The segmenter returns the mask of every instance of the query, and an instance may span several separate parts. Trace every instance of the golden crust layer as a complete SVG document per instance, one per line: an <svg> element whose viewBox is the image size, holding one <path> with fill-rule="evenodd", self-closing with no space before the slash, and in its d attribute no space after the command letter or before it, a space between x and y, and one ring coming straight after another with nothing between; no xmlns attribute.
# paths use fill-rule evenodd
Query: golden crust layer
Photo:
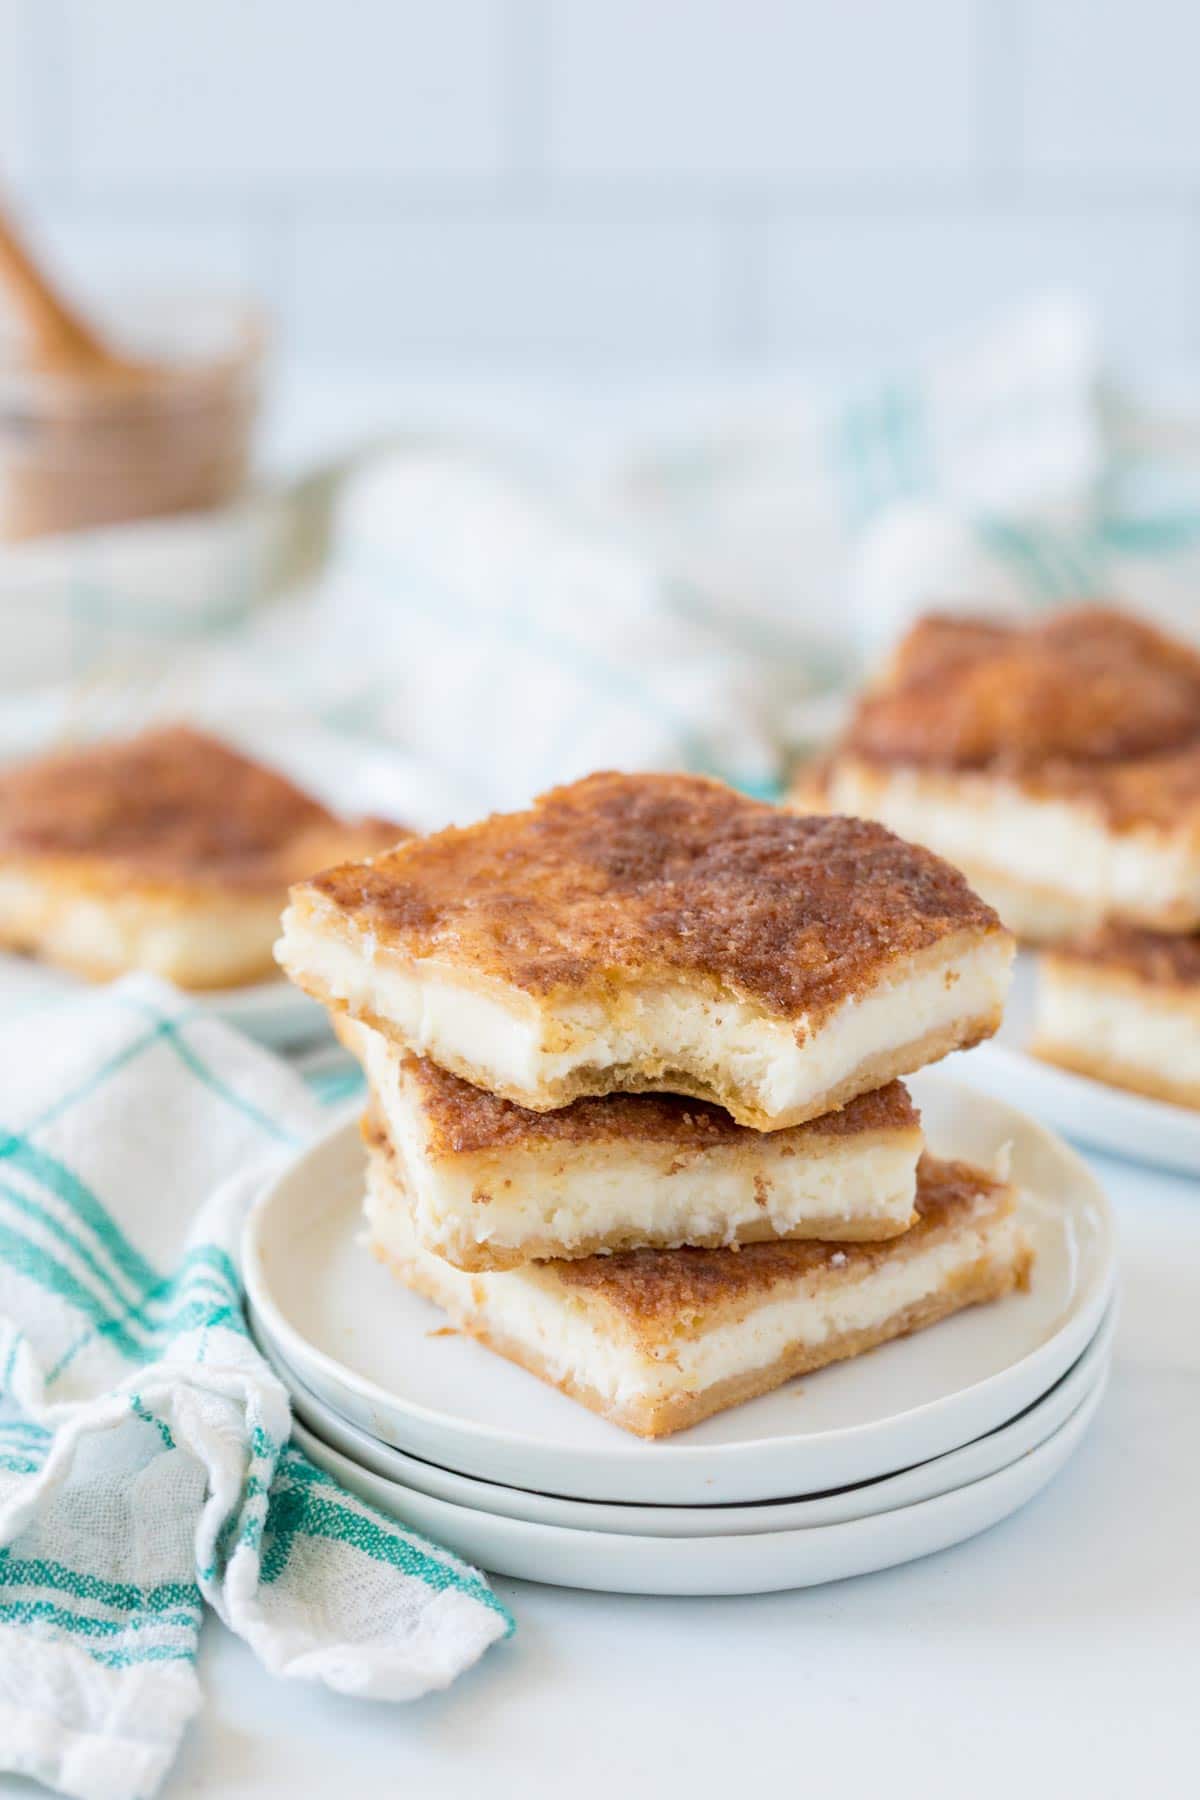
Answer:
<svg viewBox="0 0 1200 1800"><path fill-rule="evenodd" d="M756 1140L760 1135L738 1124L724 1108L678 1095L613 1093L603 1097L584 1097L554 1112L537 1112L472 1085L426 1059L401 1053L404 1077L418 1097L425 1126L428 1153L434 1160L486 1151L637 1142L668 1144L686 1152ZM905 1088L897 1081L851 1100L846 1107L785 1132L772 1134L771 1145L774 1154L804 1154L814 1139L851 1137L873 1132L892 1132L918 1127L920 1117Z"/></svg>
<svg viewBox="0 0 1200 1800"><path fill-rule="evenodd" d="M1184 1107L1200 1110L1200 1083L1176 1080L1135 1064L1130 1064L1073 1044L1064 1044L1042 1036L1031 1045L1033 1053L1043 1061L1114 1087Z"/></svg>
<svg viewBox="0 0 1200 1800"><path fill-rule="evenodd" d="M469 1273L504 1272L539 1264L590 1259L618 1254L630 1254L646 1248L642 1241L622 1240L609 1233L578 1241L568 1259L557 1240L529 1238L518 1251L491 1243L467 1245L460 1241L442 1248L431 1242L428 1246L453 1266ZM832 1238L829 1220L798 1217L784 1238L769 1224L739 1226L734 1233L701 1233L690 1239L688 1248L710 1250L746 1247L770 1242L827 1241L835 1245L894 1242L906 1234L910 1224L883 1217L865 1217L852 1221L838 1220L836 1238ZM650 1249L648 1254L660 1254L662 1250Z"/></svg>
<svg viewBox="0 0 1200 1800"><path fill-rule="evenodd" d="M948 864L869 822L828 817L801 818L744 797L718 782L695 776L598 774L544 795L532 809L412 841L367 863L343 865L292 891L299 911L314 916L332 907L388 948L536 995L605 996L629 980L689 981L711 993L737 995L776 1017L815 1019L873 984L883 969L958 934L999 932L999 922Z"/></svg>
<svg viewBox="0 0 1200 1800"><path fill-rule="evenodd" d="M164 892L207 887L253 895L283 893L289 883L346 854L365 854L394 842L403 828L380 821L345 824L287 779L204 732L180 724L144 732L137 737L63 750L0 772L0 865L43 874L89 891L123 890L130 884Z"/></svg>

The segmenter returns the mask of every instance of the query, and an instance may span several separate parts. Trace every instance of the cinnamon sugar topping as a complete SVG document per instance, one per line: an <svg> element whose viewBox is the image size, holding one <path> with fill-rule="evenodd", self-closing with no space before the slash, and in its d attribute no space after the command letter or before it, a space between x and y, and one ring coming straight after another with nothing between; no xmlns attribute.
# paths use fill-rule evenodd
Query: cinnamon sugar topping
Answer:
<svg viewBox="0 0 1200 1800"><path fill-rule="evenodd" d="M868 759L955 768L1034 769L1061 762L1094 765L1162 755L1200 746L1200 656L1142 621L1113 609L1094 606L1065 611L1028 627L933 615L918 622L901 646L882 682L861 699L845 747Z"/></svg>
<svg viewBox="0 0 1200 1800"><path fill-rule="evenodd" d="M0 773L0 854L19 858L96 859L131 878L210 880L239 888L273 890L355 847L361 852L396 841L403 829L376 821L348 827L292 782L202 731L179 725L151 730L129 740L103 742L48 755Z"/></svg>
<svg viewBox="0 0 1200 1800"><path fill-rule="evenodd" d="M713 994L747 997L784 1018L818 1015L872 984L887 965L925 950L956 933L999 931L999 921L949 865L870 822L833 817L803 818L743 797L719 782L696 776L604 773L549 792L529 810L413 841L367 863L342 865L315 880L307 891L347 914L382 943L503 981L536 996L565 990L614 999L629 980L688 980Z"/></svg>
<svg viewBox="0 0 1200 1800"><path fill-rule="evenodd" d="M656 1142L698 1151L739 1140L752 1147L762 1134L736 1123L724 1108L667 1094L614 1094L600 1098L581 1098L554 1112L534 1112L469 1084L424 1058L405 1059L405 1074L418 1090L431 1154L436 1157L508 1148L590 1144ZM855 1099L840 1111L771 1135L771 1149L802 1148L811 1137L848 1137L869 1132L900 1131L917 1127L919 1115L902 1083L896 1082Z"/></svg>

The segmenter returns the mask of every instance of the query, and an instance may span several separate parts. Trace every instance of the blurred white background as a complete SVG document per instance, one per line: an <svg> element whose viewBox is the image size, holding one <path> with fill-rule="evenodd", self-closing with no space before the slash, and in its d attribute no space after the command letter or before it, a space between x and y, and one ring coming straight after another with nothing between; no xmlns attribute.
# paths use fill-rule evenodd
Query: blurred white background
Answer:
<svg viewBox="0 0 1200 1800"><path fill-rule="evenodd" d="M840 368L882 362L1050 284L1090 294L1119 358L1154 370L1200 352L1200 10L1188 0L562 0L0 0L0 166L66 273L101 281L184 279L257 288L279 311L286 348L307 365L750 370L786 363Z"/></svg>

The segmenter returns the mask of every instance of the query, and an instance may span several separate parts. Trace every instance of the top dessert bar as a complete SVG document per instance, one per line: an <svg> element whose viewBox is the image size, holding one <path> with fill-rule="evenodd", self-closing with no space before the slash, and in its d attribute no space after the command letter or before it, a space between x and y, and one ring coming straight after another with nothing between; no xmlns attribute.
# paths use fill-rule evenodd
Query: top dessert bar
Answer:
<svg viewBox="0 0 1200 1800"><path fill-rule="evenodd" d="M877 684L864 693L842 742L815 776L803 777L793 803L876 818L954 861L1019 934L1040 942L1075 935L1106 916L1166 932L1200 928L1200 656L1138 619L1104 607L1085 607L1026 626L930 616L916 625Z"/></svg>
<svg viewBox="0 0 1200 1800"><path fill-rule="evenodd" d="M724 1109L666 1093L582 1098L554 1112L533 1112L464 1082L426 1059L413 1057L361 1024L342 1018L339 1034L361 1060L369 1082L373 1126L388 1136L411 1200L415 1230L425 1246L464 1270L503 1269L546 1258L571 1258L628 1247L741 1244L779 1237L865 1242L902 1234L912 1222L916 1167L923 1141L918 1114L899 1081L853 1100L845 1108L791 1129L765 1133L738 1126Z"/></svg>
<svg viewBox="0 0 1200 1800"><path fill-rule="evenodd" d="M768 1130L801 1123L993 1031L1001 1014L1013 944L995 916L948 864L864 820L795 817L699 776L598 774L543 796L531 809L411 841L368 861L343 865L294 888L277 954L299 986L466 1080L534 1110L553 1110L583 1095L661 1090L716 1102L743 1124Z"/></svg>

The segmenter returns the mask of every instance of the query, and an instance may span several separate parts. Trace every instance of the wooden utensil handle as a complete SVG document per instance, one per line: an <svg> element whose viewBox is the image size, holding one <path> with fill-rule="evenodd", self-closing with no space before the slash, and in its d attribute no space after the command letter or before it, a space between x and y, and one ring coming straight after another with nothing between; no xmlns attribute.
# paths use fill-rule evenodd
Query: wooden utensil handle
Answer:
<svg viewBox="0 0 1200 1800"><path fill-rule="evenodd" d="M110 354L76 310L59 294L29 253L10 221L0 209L0 282L6 288L29 332L37 361L45 367L81 370L85 367L101 369L111 364Z"/></svg>

